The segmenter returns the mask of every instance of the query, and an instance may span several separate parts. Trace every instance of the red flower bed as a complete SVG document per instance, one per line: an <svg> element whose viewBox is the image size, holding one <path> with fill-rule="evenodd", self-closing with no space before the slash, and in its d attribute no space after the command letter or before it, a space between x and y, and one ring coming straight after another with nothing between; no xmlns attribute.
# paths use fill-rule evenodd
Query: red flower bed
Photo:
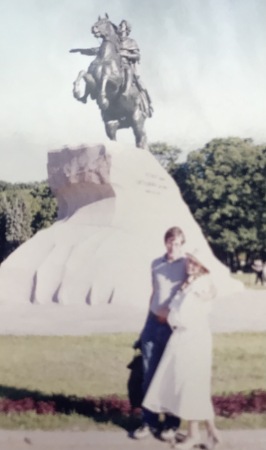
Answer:
<svg viewBox="0 0 266 450"><path fill-rule="evenodd" d="M9 413L21 413L29 411L34 411L38 414L55 414L56 410L56 404L52 401L36 401L31 398L26 398L17 400L7 399L5 398L0 400L0 412Z"/></svg>
<svg viewBox="0 0 266 450"><path fill-rule="evenodd" d="M89 397L84 399L76 397L69 397L61 395L42 396L39 392L38 395L19 399L4 398L0 399L0 412L5 413L21 413L29 411L34 411L38 414L54 414L59 413L70 414L74 412L90 417L104 417L108 418L133 416L138 417L140 413L140 409L132 409L128 400L122 399L116 395L99 398ZM230 417L244 413L266 413L266 391L257 390L246 393L238 393L226 395L213 396L213 402L216 414L220 416Z"/></svg>
<svg viewBox="0 0 266 450"><path fill-rule="evenodd" d="M262 413L266 412L266 391L259 390L255 391L252 391L248 393L241 393L231 394L227 396L213 396L213 400L215 411L217 415L227 417L231 417L243 413Z"/></svg>

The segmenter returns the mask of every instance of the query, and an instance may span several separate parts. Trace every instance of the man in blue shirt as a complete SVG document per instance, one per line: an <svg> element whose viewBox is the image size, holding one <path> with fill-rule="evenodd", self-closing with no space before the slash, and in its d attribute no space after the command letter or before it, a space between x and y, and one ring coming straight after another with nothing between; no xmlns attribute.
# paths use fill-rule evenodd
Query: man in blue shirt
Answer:
<svg viewBox="0 0 266 450"><path fill-rule="evenodd" d="M185 259L183 255L183 245L185 241L185 237L183 231L178 227L172 227L166 231L164 239L166 250L166 254L152 262L152 277L153 291L151 296L148 316L143 330L141 334L141 347L143 358L143 394L145 394L157 367L171 333L171 328L167 322L168 306L172 298L180 288L186 278L186 272ZM160 425L158 414L151 412L143 407L142 424L134 433L135 439L141 439L152 434L160 434L161 438L165 439L173 437L180 424L180 420L174 416L166 415L164 423Z"/></svg>

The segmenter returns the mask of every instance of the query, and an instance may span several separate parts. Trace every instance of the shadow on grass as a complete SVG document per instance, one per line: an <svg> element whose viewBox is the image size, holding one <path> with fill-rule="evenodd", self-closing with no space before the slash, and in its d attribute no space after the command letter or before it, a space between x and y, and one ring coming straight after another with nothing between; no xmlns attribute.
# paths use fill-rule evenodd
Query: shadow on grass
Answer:
<svg viewBox="0 0 266 450"><path fill-rule="evenodd" d="M38 414L62 414L67 415L78 414L90 418L98 423L111 423L124 429L130 432L136 428L140 423L140 409L132 410L131 406L129 401L115 395L103 397L90 397L82 398L74 396L68 396L61 394L54 394L48 395L41 392L0 385L0 413L23 413L32 411ZM227 417L232 417L244 413L255 413L260 414L266 412L266 390L254 390L247 392L238 392L221 395L214 395L212 399L216 415Z"/></svg>
<svg viewBox="0 0 266 450"><path fill-rule="evenodd" d="M16 412L21 413L29 411L34 411L38 414L63 414L67 415L76 414L91 418L97 423L111 423L122 428L130 433L140 425L140 416L139 411L132 411L129 402L114 395L103 398L96 398L92 397L82 398L74 396L69 396L61 394L54 394L48 395L38 391L34 391L26 389L20 389L8 386L0 385L0 412Z"/></svg>

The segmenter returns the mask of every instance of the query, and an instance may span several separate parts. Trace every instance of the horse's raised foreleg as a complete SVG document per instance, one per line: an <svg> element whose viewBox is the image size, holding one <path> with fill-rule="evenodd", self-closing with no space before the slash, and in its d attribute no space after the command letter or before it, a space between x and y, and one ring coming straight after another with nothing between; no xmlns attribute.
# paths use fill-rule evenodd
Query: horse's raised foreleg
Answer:
<svg viewBox="0 0 266 450"><path fill-rule="evenodd" d="M73 96L79 101L86 103L88 97L92 92L95 84L94 80L90 74L89 75L85 70L79 72L77 79L74 81L73 86ZM82 79L85 83L85 90L83 96L81 95L80 90L80 83Z"/></svg>
<svg viewBox="0 0 266 450"><path fill-rule="evenodd" d="M75 81L73 83L73 96L78 100L80 100L82 96L81 97L80 90L80 82L83 78L84 80L84 75L87 73L83 70L79 72L77 77Z"/></svg>

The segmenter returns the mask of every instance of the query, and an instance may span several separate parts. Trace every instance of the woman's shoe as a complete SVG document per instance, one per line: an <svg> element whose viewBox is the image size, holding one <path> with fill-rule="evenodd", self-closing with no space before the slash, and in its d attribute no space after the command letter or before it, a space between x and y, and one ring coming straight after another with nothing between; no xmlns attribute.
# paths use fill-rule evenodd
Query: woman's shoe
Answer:
<svg viewBox="0 0 266 450"><path fill-rule="evenodd" d="M222 439L220 433L217 431L219 430L216 430L212 432L207 434L207 446L208 450L212 450L216 448L216 450L221 443L222 443Z"/></svg>
<svg viewBox="0 0 266 450"><path fill-rule="evenodd" d="M171 428L163 429L160 434L160 439L164 441L173 441L175 437L177 432L177 428L173 428L175 427Z"/></svg>
<svg viewBox="0 0 266 450"><path fill-rule="evenodd" d="M174 448L180 450L190 450L194 447L196 446L200 446L202 442L201 441L200 436L196 437L186 437L184 441L175 445Z"/></svg>

